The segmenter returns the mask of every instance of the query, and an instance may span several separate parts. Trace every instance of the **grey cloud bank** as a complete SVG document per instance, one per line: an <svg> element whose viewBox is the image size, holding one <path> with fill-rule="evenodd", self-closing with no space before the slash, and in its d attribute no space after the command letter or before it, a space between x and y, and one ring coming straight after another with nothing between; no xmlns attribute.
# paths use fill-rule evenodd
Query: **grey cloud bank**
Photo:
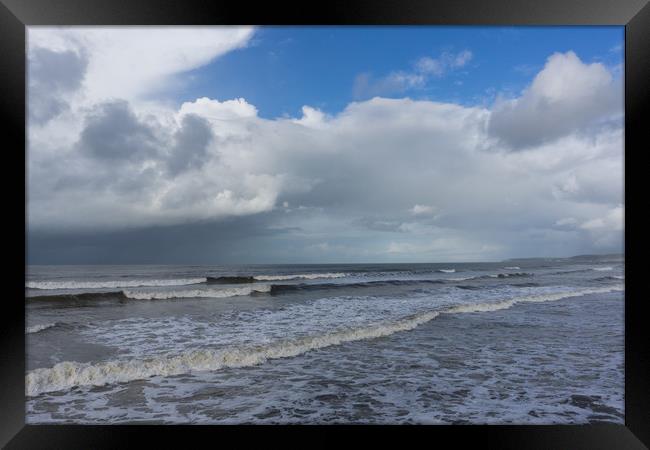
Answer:
<svg viewBox="0 0 650 450"><path fill-rule="evenodd" d="M29 120L38 125L43 124L67 109L68 105L64 97L78 89L81 85L87 66L86 55L70 50L57 52L45 48L37 47L30 52L28 61L29 79L28 89L30 93L29 110Z"/></svg>
<svg viewBox="0 0 650 450"><path fill-rule="evenodd" d="M621 252L623 234L623 167L622 82L601 64L586 64L571 52L552 55L519 98L500 101L490 108L405 99L372 98L350 104L333 117L305 105L302 117L265 119L244 99L224 100L200 98L176 108L141 97L153 79L159 81L209 61L226 51L245 46L252 32L232 30L212 36L215 48L192 50L190 30L142 73L135 74L120 97L97 72L99 47L113 49L113 41L72 38L61 32L46 44L37 34L55 33L50 29L30 31L29 107L30 111L28 162L28 259L30 263L129 263L453 261ZM439 64L447 70L470 61L469 53L419 63L434 77ZM116 66L125 66L137 54L122 53ZM150 38L140 45L160 46Z"/></svg>

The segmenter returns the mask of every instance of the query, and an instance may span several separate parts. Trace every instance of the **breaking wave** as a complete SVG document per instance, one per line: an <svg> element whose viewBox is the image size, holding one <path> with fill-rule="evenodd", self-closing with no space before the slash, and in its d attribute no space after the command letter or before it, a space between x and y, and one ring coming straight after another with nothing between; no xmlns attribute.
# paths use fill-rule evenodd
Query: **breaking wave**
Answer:
<svg viewBox="0 0 650 450"><path fill-rule="evenodd" d="M501 273L495 274L481 275L469 277L462 277L448 278L447 281L456 281L481 280L498 278L499 279L515 277L531 277L535 275L533 273L521 272L517 272L515 273Z"/></svg>
<svg viewBox="0 0 650 450"><path fill-rule="evenodd" d="M182 279L161 279L139 280L85 281L30 281L26 283L26 287L31 289L50 290L73 289L100 289L146 287L169 286L178 286L205 283L208 278L186 278Z"/></svg>
<svg viewBox="0 0 650 450"><path fill-rule="evenodd" d="M502 273L480 277L481 278L501 278L520 277L529 277L534 276L534 274L525 272L518 272L514 273Z"/></svg>
<svg viewBox="0 0 650 450"><path fill-rule="evenodd" d="M112 291L110 292L92 292L73 294L64 294L48 295L30 296L26 297L26 301L31 302L45 302L62 305L68 305L72 306L79 305L89 302L106 301L123 301L127 299L122 291Z"/></svg>
<svg viewBox="0 0 650 450"><path fill-rule="evenodd" d="M519 303L536 302L546 302L592 294L614 292L624 290L620 287L609 287L605 288L586 289L573 292L542 294L511 299L498 302L480 303L476 304L460 305L449 308L445 313L461 313L484 312L495 311L509 308Z"/></svg>
<svg viewBox="0 0 650 450"><path fill-rule="evenodd" d="M257 285L251 286L221 289L200 289L172 291L145 292L139 291L122 291L127 298L143 300L165 299L184 298L221 298L248 295L256 293L261 293L270 292L272 286L268 285Z"/></svg>
<svg viewBox="0 0 650 450"><path fill-rule="evenodd" d="M25 328L25 332L26 334L30 334L37 333L44 330L54 327L58 324L56 323L48 323L44 324L40 324Z"/></svg>
<svg viewBox="0 0 650 450"><path fill-rule="evenodd" d="M509 308L518 303L551 301L591 294L619 291L623 288L610 288L589 289L573 292L542 294L497 302L460 305L442 310L425 312L391 322L335 331L318 335L308 336L293 340L278 341L263 345L253 346L238 346L217 350L204 349L185 352L178 355L167 355L148 358L96 363L62 362L50 368L41 368L30 371L26 376L26 394L31 397L43 393L69 389L76 386L99 386L107 384L125 382L157 376L170 376L202 371L211 371L232 367L242 367L256 365L271 359L293 357L314 350L353 341L377 338L412 329L436 318L441 314L451 314L495 311Z"/></svg>
<svg viewBox="0 0 650 450"><path fill-rule="evenodd" d="M443 273L454 273L457 271L454 269L439 269L438 272Z"/></svg>
<svg viewBox="0 0 650 450"><path fill-rule="evenodd" d="M598 271L609 271L613 270L613 267L597 267L599 268L594 268L591 270Z"/></svg>
<svg viewBox="0 0 650 450"><path fill-rule="evenodd" d="M267 293L271 291L271 285L258 284L244 287L238 287L219 289L199 289L183 290L161 291L132 291L128 290L109 292L95 292L75 294L66 294L26 297L29 302L46 302L52 304L63 306L77 306L91 302L123 302L131 300L156 300L190 298L222 298L247 295L252 295L258 293Z"/></svg>
<svg viewBox="0 0 650 450"><path fill-rule="evenodd" d="M259 281L279 281L299 279L305 279L312 280L310 279L337 278L341 278L346 276L346 273L316 273L312 274L306 274L284 275L257 275L253 277Z"/></svg>

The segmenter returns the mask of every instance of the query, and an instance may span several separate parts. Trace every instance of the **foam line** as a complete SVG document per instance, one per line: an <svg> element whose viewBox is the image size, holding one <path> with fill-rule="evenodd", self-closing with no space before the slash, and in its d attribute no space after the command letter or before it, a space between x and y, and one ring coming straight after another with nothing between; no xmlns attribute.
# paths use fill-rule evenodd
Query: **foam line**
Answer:
<svg viewBox="0 0 650 450"><path fill-rule="evenodd" d="M127 298L144 300L163 299L208 297L211 298L220 298L249 295L255 292L270 292L272 286L268 285L258 285L254 286L237 287L222 289L202 289L146 292L142 291L122 291Z"/></svg>
<svg viewBox="0 0 650 450"><path fill-rule="evenodd" d="M32 289L50 290L71 289L93 289L116 288L143 287L170 286L178 286L205 283L208 278L185 278L183 279L167 279L135 280L87 281L30 281L26 283L26 287Z"/></svg>
<svg viewBox="0 0 650 450"><path fill-rule="evenodd" d="M346 276L346 273L316 273L314 274L306 274L284 275L256 275L254 278L259 281L278 281L298 279L321 279L325 278L329 279L336 278L341 278Z"/></svg>

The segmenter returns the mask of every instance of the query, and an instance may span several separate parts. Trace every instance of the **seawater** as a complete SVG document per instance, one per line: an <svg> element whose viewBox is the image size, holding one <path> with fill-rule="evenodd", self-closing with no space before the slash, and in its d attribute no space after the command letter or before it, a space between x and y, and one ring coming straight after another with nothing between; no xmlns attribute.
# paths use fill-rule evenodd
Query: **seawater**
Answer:
<svg viewBox="0 0 650 450"><path fill-rule="evenodd" d="M424 423L559 424L605 422L623 423L624 258L593 258L537 259L488 263L325 265L188 266L28 266L26 284L26 363L27 423Z"/></svg>

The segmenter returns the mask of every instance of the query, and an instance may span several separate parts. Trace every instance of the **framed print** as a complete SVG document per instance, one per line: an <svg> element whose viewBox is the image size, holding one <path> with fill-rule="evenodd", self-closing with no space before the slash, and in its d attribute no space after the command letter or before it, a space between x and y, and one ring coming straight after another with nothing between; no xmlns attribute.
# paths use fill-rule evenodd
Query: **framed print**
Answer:
<svg viewBox="0 0 650 450"><path fill-rule="evenodd" d="M638 220L640 155L647 146L647 113L650 7L642 1L553 4L481 2L439 3L345 2L307 11L276 4L255 8L232 4L143 2L128 6L107 2L2 0L3 112L12 171L25 190L22 199L10 188L12 233L24 236L24 248L11 254L3 342L3 443L9 448L55 447L114 448L141 434L180 443L200 437L313 432L335 441L337 433L364 433L381 439L387 431L486 444L494 448L643 448L648 445L648 350L638 269L643 237Z"/></svg>

